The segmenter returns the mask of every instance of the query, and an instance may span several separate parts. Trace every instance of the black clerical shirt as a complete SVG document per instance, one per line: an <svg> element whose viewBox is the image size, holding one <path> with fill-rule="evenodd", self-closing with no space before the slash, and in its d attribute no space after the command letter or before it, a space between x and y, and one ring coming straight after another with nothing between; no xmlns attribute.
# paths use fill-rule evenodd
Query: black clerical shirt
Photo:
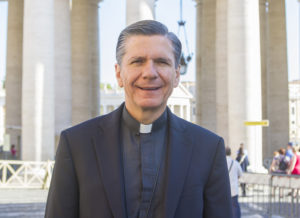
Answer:
<svg viewBox="0 0 300 218"><path fill-rule="evenodd" d="M167 129L167 110L152 124L144 126L142 125L131 116L124 106L122 117L122 140L124 172L127 215L128 218L162 217L163 206L162 205L163 198L165 163L166 159Z"/></svg>

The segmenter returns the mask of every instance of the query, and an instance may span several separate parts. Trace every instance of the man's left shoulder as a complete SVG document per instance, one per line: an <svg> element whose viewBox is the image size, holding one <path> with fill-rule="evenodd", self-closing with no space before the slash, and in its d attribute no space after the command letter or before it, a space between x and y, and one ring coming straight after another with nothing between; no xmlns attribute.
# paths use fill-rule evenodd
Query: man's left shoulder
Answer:
<svg viewBox="0 0 300 218"><path fill-rule="evenodd" d="M201 140L201 142L219 143L219 141L223 141L222 137L221 137L215 133L203 127L196 124L183 119L179 117L175 116L174 119L176 119L179 124L184 130L184 134L186 134L190 137L191 137L195 140Z"/></svg>

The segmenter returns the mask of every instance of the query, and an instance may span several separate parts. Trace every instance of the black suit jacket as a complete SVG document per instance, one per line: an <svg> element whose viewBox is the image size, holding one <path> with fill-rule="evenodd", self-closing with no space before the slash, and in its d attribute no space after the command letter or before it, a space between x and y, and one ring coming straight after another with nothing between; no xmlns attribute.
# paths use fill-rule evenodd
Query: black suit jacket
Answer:
<svg viewBox="0 0 300 218"><path fill-rule="evenodd" d="M123 105L119 109L109 114L85 122L62 132L57 152L55 165L47 201L45 218L113 218L125 218L126 214L123 170L121 158L120 137L120 123ZM166 189L164 196L164 218L231 218L231 202L229 181L223 139L209 131L175 116L168 108L169 141Z"/></svg>

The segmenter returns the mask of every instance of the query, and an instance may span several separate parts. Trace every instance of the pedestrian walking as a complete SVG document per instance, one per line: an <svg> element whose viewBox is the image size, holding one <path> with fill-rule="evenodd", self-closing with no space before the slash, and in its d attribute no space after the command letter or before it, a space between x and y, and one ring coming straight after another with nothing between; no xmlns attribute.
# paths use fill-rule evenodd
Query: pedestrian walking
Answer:
<svg viewBox="0 0 300 218"><path fill-rule="evenodd" d="M240 164L241 168L244 171L242 172L247 172L247 167L249 166L249 162L248 157L244 149L243 144L242 142L238 151L238 152L236 160ZM242 192L242 196L246 196L246 185L245 183L241 183Z"/></svg>
<svg viewBox="0 0 300 218"><path fill-rule="evenodd" d="M229 173L230 183L231 190L232 206L233 218L239 218L241 217L241 213L240 206L238 200L239 187L239 183L238 179L242 176L242 169L239 163L235 160L234 160L230 157L231 155L231 149L228 147L226 147L226 153L227 165Z"/></svg>

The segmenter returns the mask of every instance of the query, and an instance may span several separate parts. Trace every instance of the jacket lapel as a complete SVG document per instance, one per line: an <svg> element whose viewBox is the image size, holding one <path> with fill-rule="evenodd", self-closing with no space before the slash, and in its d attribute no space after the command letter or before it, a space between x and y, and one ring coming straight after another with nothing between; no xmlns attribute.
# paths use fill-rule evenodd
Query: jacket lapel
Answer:
<svg viewBox="0 0 300 218"><path fill-rule="evenodd" d="M125 197L124 182L122 162L122 154L120 140L120 123L123 105L121 105L116 111L109 115L103 118L99 124L99 131L94 135L93 140L95 150L99 169L103 183L112 212L114 217L126 218Z"/></svg>
<svg viewBox="0 0 300 218"><path fill-rule="evenodd" d="M193 144L185 131L186 130L185 125L187 123L183 122L169 111L169 138L168 161L166 195L166 206L165 217L169 218L173 218L177 207L184 184L185 178L187 174L190 163L192 152Z"/></svg>

